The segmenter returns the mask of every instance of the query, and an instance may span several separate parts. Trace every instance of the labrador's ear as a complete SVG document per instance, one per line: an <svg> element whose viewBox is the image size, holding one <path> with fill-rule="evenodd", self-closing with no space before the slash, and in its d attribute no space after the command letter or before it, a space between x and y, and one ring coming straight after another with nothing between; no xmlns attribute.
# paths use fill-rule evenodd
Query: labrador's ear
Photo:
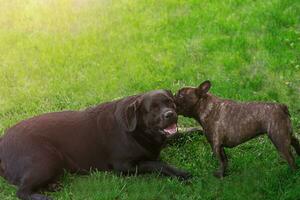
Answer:
<svg viewBox="0 0 300 200"><path fill-rule="evenodd" d="M124 118L123 118L127 131L131 132L135 130L138 122L137 117L138 119L138 109L141 103L141 99L139 98L137 98L137 99L126 107L124 111Z"/></svg>
<svg viewBox="0 0 300 200"><path fill-rule="evenodd" d="M211 82L209 80L205 80L207 81L202 82L198 87L196 90L196 93L198 97L200 97L208 92L211 86Z"/></svg>
<svg viewBox="0 0 300 200"><path fill-rule="evenodd" d="M172 98L174 99L174 95L171 90L165 90L168 95Z"/></svg>

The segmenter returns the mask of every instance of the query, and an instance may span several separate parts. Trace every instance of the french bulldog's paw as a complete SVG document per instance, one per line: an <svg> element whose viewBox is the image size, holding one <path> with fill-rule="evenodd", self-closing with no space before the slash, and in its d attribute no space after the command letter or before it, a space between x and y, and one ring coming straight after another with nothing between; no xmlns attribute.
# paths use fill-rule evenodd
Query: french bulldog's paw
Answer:
<svg viewBox="0 0 300 200"><path fill-rule="evenodd" d="M214 172L214 176L217 178L222 179L224 178L224 172L220 170L218 170Z"/></svg>

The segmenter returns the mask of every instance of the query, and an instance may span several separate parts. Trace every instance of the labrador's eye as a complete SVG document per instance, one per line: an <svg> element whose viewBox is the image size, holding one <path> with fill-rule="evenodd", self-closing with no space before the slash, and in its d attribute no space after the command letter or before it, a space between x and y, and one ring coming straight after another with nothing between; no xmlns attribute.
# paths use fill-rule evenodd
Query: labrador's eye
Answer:
<svg viewBox="0 0 300 200"><path fill-rule="evenodd" d="M163 102L168 105L172 103L173 102L169 99L167 99Z"/></svg>
<svg viewBox="0 0 300 200"><path fill-rule="evenodd" d="M180 95L179 93L178 98L182 99L184 97L181 93Z"/></svg>

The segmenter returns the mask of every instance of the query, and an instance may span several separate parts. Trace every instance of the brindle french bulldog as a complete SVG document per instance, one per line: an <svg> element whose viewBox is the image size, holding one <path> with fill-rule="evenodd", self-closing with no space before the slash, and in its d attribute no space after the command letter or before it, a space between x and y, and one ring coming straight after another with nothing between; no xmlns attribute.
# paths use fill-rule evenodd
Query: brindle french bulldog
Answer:
<svg viewBox="0 0 300 200"><path fill-rule="evenodd" d="M292 133L292 128L289 111L286 105L275 103L251 102L242 103L229 100L221 99L209 93L208 92L211 86L210 81L205 81L198 87L185 87L180 89L175 96L177 108L177 113L187 117L196 119L202 126L206 137L212 148L213 152L217 158L220 164L219 168L214 174L216 177L223 178L227 166L228 160L223 147L234 147L251 139L259 135L266 133L278 151L288 163L290 167L295 171L296 167L293 156L291 152L290 148L291 144L300 156L300 147L299 142Z"/></svg>

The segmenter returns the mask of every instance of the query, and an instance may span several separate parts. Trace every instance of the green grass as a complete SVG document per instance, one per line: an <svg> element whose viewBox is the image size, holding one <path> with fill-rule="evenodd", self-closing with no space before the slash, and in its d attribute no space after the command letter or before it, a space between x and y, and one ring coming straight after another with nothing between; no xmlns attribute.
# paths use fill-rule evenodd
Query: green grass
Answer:
<svg viewBox="0 0 300 200"><path fill-rule="evenodd" d="M296 0L273 0L265 1L243 0L227 0L223 1L195 0L180 1L172 0L159 1L153 0L128 1L90 0L0 0L0 133L4 133L5 129L25 118L47 112L71 109L76 110L125 96L161 88L167 88L175 91L185 85L198 85L202 80L210 79L213 84L212 92L217 95L242 101L250 100L280 102L288 105L291 113L295 132L300 134L300 2ZM111 173L95 172L88 176L65 175L62 179L63 187L60 191L48 194L56 199L208 199L287 199L294 200L300 198L300 170L293 173L278 155L274 148L266 137L260 137L233 149L227 149L230 159L229 176L222 180L215 179L212 175L217 166L216 160L212 157L210 148L203 136L195 134L185 136L166 148L162 153L162 159L174 165L192 172L194 176L191 183L185 184L173 179L158 176L157 174L126 177L120 177ZM5 180L0 179L0 199L15 199L15 187L7 184ZM180 118L180 126L193 126L197 124L192 120ZM300 168L300 157L296 161Z"/></svg>

